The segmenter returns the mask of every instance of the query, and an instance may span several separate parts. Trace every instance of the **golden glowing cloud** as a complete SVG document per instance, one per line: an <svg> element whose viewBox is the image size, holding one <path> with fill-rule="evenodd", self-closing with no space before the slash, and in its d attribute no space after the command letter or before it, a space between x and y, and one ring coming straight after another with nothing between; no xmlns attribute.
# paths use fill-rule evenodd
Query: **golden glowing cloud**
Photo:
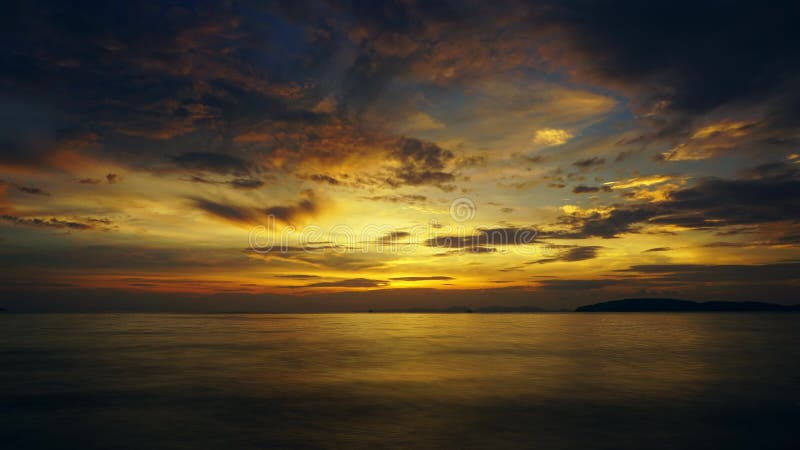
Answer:
<svg viewBox="0 0 800 450"><path fill-rule="evenodd" d="M655 185L671 180L673 177L666 175L653 175L649 176L632 178L622 181L615 181L603 183L613 189L626 189L630 188Z"/></svg>
<svg viewBox="0 0 800 450"><path fill-rule="evenodd" d="M561 129L545 128L536 131L533 141L534 145L547 146L555 146L564 144L575 136L566 130Z"/></svg>
<svg viewBox="0 0 800 450"><path fill-rule="evenodd" d="M725 121L713 124L704 127L696 131L691 137L693 139L705 139L717 135L724 135L732 137L736 137L743 136L749 133L747 129L753 124L752 122L734 121L736 122Z"/></svg>
<svg viewBox="0 0 800 450"><path fill-rule="evenodd" d="M662 159L672 161L701 160L710 158L736 145L738 141L752 133L755 122L733 121L723 121L705 126L699 129L692 134L689 140L662 154Z"/></svg>

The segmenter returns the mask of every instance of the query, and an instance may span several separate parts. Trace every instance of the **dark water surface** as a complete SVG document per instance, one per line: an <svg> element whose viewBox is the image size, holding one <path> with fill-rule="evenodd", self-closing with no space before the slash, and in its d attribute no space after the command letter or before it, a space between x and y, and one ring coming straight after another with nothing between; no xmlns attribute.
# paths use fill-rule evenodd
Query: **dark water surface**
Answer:
<svg viewBox="0 0 800 450"><path fill-rule="evenodd" d="M800 314L694 313L658 314L410 314L222 315L132 314L0 315L0 448L153 449L339 448L519 448L562 449L800 448Z"/></svg>

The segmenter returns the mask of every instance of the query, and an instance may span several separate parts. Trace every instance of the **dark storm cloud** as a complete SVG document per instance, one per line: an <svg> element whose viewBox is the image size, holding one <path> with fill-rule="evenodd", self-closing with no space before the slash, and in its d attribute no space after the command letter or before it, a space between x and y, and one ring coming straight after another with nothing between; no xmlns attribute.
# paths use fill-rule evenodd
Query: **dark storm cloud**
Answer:
<svg viewBox="0 0 800 450"><path fill-rule="evenodd" d="M321 208L319 201L312 194L308 198L302 199L293 204L284 206L273 206L266 209L265 212L268 216L274 217L278 220L285 223L291 223L306 217L312 216L317 214Z"/></svg>
<svg viewBox="0 0 800 450"><path fill-rule="evenodd" d="M576 194L591 193L596 193L602 191L606 192L610 192L612 190L607 186L600 187L592 186L588 186L580 185L573 188L572 192Z"/></svg>
<svg viewBox="0 0 800 450"><path fill-rule="evenodd" d="M96 149L98 145L98 136L94 133L80 131L81 127L68 123L67 118L63 116L57 116L51 107L44 106L42 100L36 99L27 101L0 96L0 159L0 164L7 167L50 172L61 170L60 165L66 162L64 156L78 154ZM32 112L26 109L35 109Z"/></svg>
<svg viewBox="0 0 800 450"><path fill-rule="evenodd" d="M110 3L90 2L64 7L60 1L16 2L3 8L0 21L4 45L0 53L0 87L9 94L0 107L5 122L6 113L24 117L18 121L28 123L13 134L2 133L8 145L0 145L0 160L33 167L47 155L59 134L65 131L84 131L98 134L106 158L148 170L166 150L176 152L219 148L232 127L267 118L282 119L292 115L288 102L298 103L308 89L307 76L291 72L297 60L306 56L299 28L297 36L286 36L263 24L273 16L257 2L222 3L208 2L185 3L134 1ZM193 168L213 170L214 163L241 174L247 172L229 161L203 159L178 156L177 161ZM201 138L191 142L175 139L195 133Z"/></svg>
<svg viewBox="0 0 800 450"><path fill-rule="evenodd" d="M681 136L691 132L694 122L721 107L737 113L752 111L762 116L761 141L767 145L779 130L790 131L800 117L800 93L796 87L800 69L800 48L795 44L800 38L796 24L800 18L800 7L794 2L641 2L633 0L616 0L600 2L542 0L535 2L432 2L399 2L370 8L351 3L337 3L337 8L356 19L349 33L362 35L358 56L349 71L346 101L362 106L378 96L393 78L416 76L435 83L442 81L439 74L448 73L448 83L458 83L468 74L471 80L493 69L494 73L523 63L532 52L549 63L549 69L569 74L581 81L626 92L636 108L645 112L642 119L655 126L654 136ZM528 44L516 47L515 38ZM480 46L486 47L486 58Z"/></svg>
<svg viewBox="0 0 800 450"><path fill-rule="evenodd" d="M597 213L593 213L587 217L579 216L563 216L560 220L560 225L568 225L568 230L542 231L542 237L549 238L568 238L579 239L592 237L613 238L625 233L634 232L639 224L658 214L657 208L650 205L641 205L615 209L606 216Z"/></svg>
<svg viewBox="0 0 800 450"><path fill-rule="evenodd" d="M228 181L227 184L237 189L246 190L250 190L259 188L265 185L264 181L259 180L255 179L243 178L239 178Z"/></svg>
<svg viewBox="0 0 800 450"><path fill-rule="evenodd" d="M213 216L241 224L252 224L259 221L266 220L271 217L281 222L290 223L315 215L320 211L321 206L317 198L310 192L305 192L306 197L288 205L279 205L266 208L238 205L228 202L220 202L198 197L190 197L193 206Z"/></svg>
<svg viewBox="0 0 800 450"><path fill-rule="evenodd" d="M784 162L770 162L751 168L746 169L739 172L739 177L746 179L764 179L785 180L795 178L800 174L800 170L795 163L795 165L791 165Z"/></svg>
<svg viewBox="0 0 800 450"><path fill-rule="evenodd" d="M396 2L371 6L368 2L245 2L181 5L134 1L112 4L80 4L66 10L57 2L13 5L3 16L4 46L0 84L18 93L22 104L45 98L50 110L70 112L47 129L51 131L83 127L100 134L105 145L115 142L112 135L167 141L184 154L175 160L197 170L246 174L248 169L231 161L205 161L185 155L208 152L173 138L192 135L211 142L204 149L220 148L244 124L262 124L269 119L311 124L327 115L342 118L374 101L393 79L404 78L426 85L455 85L546 60L541 69L576 73L583 81L632 93L644 107L664 104L669 111L695 115L725 104L741 109L758 103L769 117L766 127L787 126L798 117L796 81L798 74L795 21L798 7L792 4L659 3L645 6L632 0L593 3L545 0L538 2ZM455 177L450 169L468 163L440 149L432 161L425 144L402 142L394 155L401 166L388 182L393 185L434 185L449 189ZM142 146L133 141L138 156L112 149L113 157L144 166L155 164L154 146ZM30 144L16 140L0 147L1 156L37 160ZM323 94L335 96L340 107L324 113L310 111ZM599 163L602 157L575 162L583 170ZM332 87L322 74L334 71L341 84ZM265 137L241 142L265 143L271 135ZM556 57L550 50L553 41L560 45ZM297 147L301 142L281 142L287 148ZM314 180L331 184L334 177ZM415 145L422 150L408 152Z"/></svg>
<svg viewBox="0 0 800 450"><path fill-rule="evenodd" d="M190 199L195 207L213 216L237 223L253 223L259 220L260 216L255 208L245 207L229 204L225 204L202 198L192 198Z"/></svg>
<svg viewBox="0 0 800 450"><path fill-rule="evenodd" d="M567 250L557 257L538 260L534 263L541 264L559 262L571 262L582 261L596 258L598 255L598 251L603 247L597 246L578 246Z"/></svg>
<svg viewBox="0 0 800 450"><path fill-rule="evenodd" d="M400 162L400 167L395 170L394 177L386 181L392 186L409 185L433 185L445 189L451 189L447 184L456 178L452 173L445 171L446 166L454 157L453 153L440 147L434 143L410 138L401 138L391 152L393 158Z"/></svg>
<svg viewBox="0 0 800 450"><path fill-rule="evenodd" d="M631 0L605 2L555 1L551 9L537 8L533 21L555 24L569 38L563 42L584 76L624 85L637 91L643 103L652 105L667 101L669 109L689 113L704 113L727 104L752 104L767 101L776 110L790 111L797 119L797 91L791 88L800 73L800 48L796 44L800 37L796 24L800 14L800 8L796 2L640 2ZM787 93L789 98L779 99Z"/></svg>
<svg viewBox="0 0 800 450"><path fill-rule="evenodd" d="M244 160L233 156L219 153L199 152L190 152L175 157L172 159L174 163L185 169L222 174L230 174L242 176L250 173L251 164Z"/></svg>
<svg viewBox="0 0 800 450"><path fill-rule="evenodd" d="M70 124L53 124L50 130L84 126L104 136L115 134L150 140L168 140L194 134L226 136L234 125L291 117L302 123L327 114L345 116L372 103L393 80L401 78L425 85L455 85L544 62L538 70L575 74L582 81L627 93L647 111L661 104L663 111L695 116L726 105L738 111L757 106L768 116L765 127L790 129L800 114L796 84L799 71L797 18L799 6L788 2L641 2L630 0L596 2L543 0L538 2L380 2L213 2L190 5L137 1L108 4L82 3L65 9L60 2L15 3L1 15L5 47L1 53L0 85L28 100L45 98L58 111L69 111ZM404 184L448 185L453 175L443 169L413 167L400 171L394 181ZM306 114L318 100L331 83L322 75L335 72L337 107L333 112ZM686 130L678 126L660 123L663 132ZM664 119L645 115L654 123Z"/></svg>
<svg viewBox="0 0 800 450"><path fill-rule="evenodd" d="M473 234L460 236L454 235L437 236L426 240L425 245L431 247L436 247L466 249L477 249L500 245L524 245L536 242L537 230L530 228L511 228L489 228L476 230ZM483 252L479 249L476 253Z"/></svg>
<svg viewBox="0 0 800 450"><path fill-rule="evenodd" d="M800 178L780 176L776 178L735 179L707 178L690 187L678 190L670 194L666 201L654 203L639 203L620 205L606 215L594 213L587 216L575 215L562 216L559 224L568 226L568 230L543 232L543 237L564 238L586 238L591 237L612 238L627 233L636 232L644 224L673 225L697 229L714 229L733 226L758 225L772 222L800 220Z"/></svg>

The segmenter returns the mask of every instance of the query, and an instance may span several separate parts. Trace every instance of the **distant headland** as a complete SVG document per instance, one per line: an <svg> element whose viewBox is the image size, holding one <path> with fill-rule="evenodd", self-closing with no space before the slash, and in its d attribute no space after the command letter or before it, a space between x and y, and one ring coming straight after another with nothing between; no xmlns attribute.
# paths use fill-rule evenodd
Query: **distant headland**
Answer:
<svg viewBox="0 0 800 450"><path fill-rule="evenodd" d="M777 312L800 311L800 305L782 305L764 302L748 301L742 302L720 301L699 302L666 298L629 298L581 306L575 309L576 312L710 312L743 311L770 311Z"/></svg>

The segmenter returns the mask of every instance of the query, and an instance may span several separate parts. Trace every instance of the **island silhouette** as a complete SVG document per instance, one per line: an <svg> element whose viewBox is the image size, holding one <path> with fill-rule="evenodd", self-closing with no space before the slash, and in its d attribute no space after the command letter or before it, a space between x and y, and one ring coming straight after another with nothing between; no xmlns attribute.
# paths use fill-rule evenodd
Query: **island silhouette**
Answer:
<svg viewBox="0 0 800 450"><path fill-rule="evenodd" d="M754 301L733 302L729 301L716 301L698 302L686 300L663 298L629 298L581 306L575 309L576 312L715 312L738 311L772 311L776 312L791 311L800 311L800 305L784 305Z"/></svg>

